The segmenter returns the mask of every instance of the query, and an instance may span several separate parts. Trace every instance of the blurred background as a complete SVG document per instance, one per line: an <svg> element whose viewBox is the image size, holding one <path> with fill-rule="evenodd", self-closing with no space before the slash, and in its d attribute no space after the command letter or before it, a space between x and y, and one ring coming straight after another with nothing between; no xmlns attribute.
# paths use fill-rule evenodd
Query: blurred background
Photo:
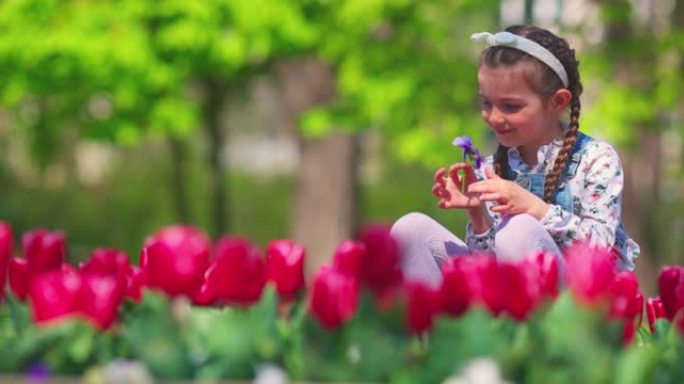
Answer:
<svg viewBox="0 0 684 384"><path fill-rule="evenodd" d="M663 264L682 263L684 216L683 141L684 0L230 0L198 1L164 0L0 0L0 219L11 223L17 235L36 227L66 231L71 262L82 260L96 247L117 247L137 258L145 238L164 225L185 223L197 226L214 238L227 234L246 236L263 247L273 238L294 238L309 247L309 273L328 260L340 240L352 237L359 226L371 222L389 223L409 211L422 211L436 218L459 235L464 234L465 214L438 209L430 191L434 170L459 159L461 153L449 144L456 135L470 135L483 152L490 153L496 143L480 119L475 65L481 48L469 42L471 32L500 30L509 24L533 23L565 36L579 53L584 90L580 130L615 144L627 169L623 214L628 232L640 242L643 255L636 266L644 291L655 293L656 273Z"/></svg>

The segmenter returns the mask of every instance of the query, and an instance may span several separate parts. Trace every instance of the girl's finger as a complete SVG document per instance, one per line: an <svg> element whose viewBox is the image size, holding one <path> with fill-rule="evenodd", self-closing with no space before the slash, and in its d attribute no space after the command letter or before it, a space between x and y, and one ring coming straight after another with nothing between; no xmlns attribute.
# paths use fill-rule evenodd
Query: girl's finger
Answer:
<svg viewBox="0 0 684 384"><path fill-rule="evenodd" d="M480 201L495 201L499 204L506 204L507 202L504 198L500 193L493 192L491 193L483 193L478 197Z"/></svg>
<svg viewBox="0 0 684 384"><path fill-rule="evenodd" d="M449 175L452 180L454 183L459 184L461 183L461 176L459 175L459 171L461 170L465 170L466 176L468 173L468 169L472 170L471 164L467 163L456 163L452 165L451 165L449 169Z"/></svg>
<svg viewBox="0 0 684 384"><path fill-rule="evenodd" d="M482 181L480 181L473 183L469 185L467 191L471 193L490 193L495 191L495 189L493 185L486 180Z"/></svg>
<svg viewBox="0 0 684 384"><path fill-rule="evenodd" d="M434 185L432 189L432 193L437 197L445 199L449 199L450 197L450 193L442 186L438 185Z"/></svg>
<svg viewBox="0 0 684 384"><path fill-rule="evenodd" d="M437 170L434 176L434 181L437 182L443 182L444 176L445 172L446 174L446 169L443 167L441 167L441 168Z"/></svg>

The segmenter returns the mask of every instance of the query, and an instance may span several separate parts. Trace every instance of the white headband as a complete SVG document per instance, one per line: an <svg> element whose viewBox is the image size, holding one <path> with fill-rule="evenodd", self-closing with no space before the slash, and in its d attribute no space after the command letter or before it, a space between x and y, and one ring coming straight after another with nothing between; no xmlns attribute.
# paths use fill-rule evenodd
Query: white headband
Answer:
<svg viewBox="0 0 684 384"><path fill-rule="evenodd" d="M484 42L489 46L502 46L514 48L524 52L536 58L553 70L561 80L564 86L568 88L568 77L565 68L555 55L545 48L537 43L524 37L508 32L501 32L494 34L487 32L480 32L471 35L471 41L480 43Z"/></svg>

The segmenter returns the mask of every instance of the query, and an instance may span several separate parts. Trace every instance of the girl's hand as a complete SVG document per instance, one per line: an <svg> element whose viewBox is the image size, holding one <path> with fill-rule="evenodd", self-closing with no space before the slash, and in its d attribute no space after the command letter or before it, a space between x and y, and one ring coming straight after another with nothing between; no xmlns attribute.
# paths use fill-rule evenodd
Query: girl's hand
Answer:
<svg viewBox="0 0 684 384"><path fill-rule="evenodd" d="M445 168L440 168L435 174L432 190L433 195L440 198L439 207L444 208L473 208L480 207L482 203L478 198L478 194L470 192L463 192L461 190L464 180L458 172L462 170L465 174L466 191L469 185L476 182L477 179L470 163L457 163L450 166L447 177Z"/></svg>
<svg viewBox="0 0 684 384"><path fill-rule="evenodd" d="M468 192L479 195L479 200L483 202L489 201L496 202L495 206L491 207L491 211L499 213L503 215L513 215L523 213L527 213L539 220L542 219L551 206L535 195L514 182L503 179L496 174L491 167L488 166L485 171L487 179L473 183L468 187Z"/></svg>

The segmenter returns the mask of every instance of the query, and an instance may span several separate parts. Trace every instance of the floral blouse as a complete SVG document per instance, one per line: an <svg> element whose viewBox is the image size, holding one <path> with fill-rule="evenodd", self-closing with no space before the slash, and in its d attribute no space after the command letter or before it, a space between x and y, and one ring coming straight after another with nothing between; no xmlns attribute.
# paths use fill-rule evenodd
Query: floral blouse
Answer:
<svg viewBox="0 0 684 384"><path fill-rule="evenodd" d="M634 270L634 260L639 256L640 250L638 244L626 234L621 223L621 209L624 178L622 166L616 150L608 143L596 140L592 140L587 143L578 165L575 175L567 181L572 197L573 212L566 211L559 205L553 205L540 221L561 249L575 241L588 241L591 246L613 247L619 254L620 270ZM537 155L538 163L531 167L524 162L517 148L510 148L508 154L510 169L516 174L546 174L551 170L554 160L562 145L562 140L556 140L539 148ZM501 220L500 214L490 211L491 204L487 203L487 211L494 224L490 230L481 234L474 234L471 222L466 226L466 242L471 252L490 252L494 250L495 228ZM484 178L484 167L493 165L493 156L488 156L477 171L478 177Z"/></svg>

